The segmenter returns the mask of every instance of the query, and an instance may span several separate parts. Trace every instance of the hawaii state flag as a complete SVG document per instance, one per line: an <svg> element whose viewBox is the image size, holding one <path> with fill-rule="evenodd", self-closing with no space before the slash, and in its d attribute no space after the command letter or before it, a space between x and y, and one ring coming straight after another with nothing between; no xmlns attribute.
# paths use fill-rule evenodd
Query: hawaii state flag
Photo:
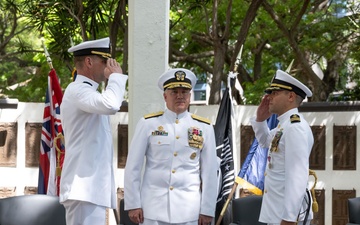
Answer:
<svg viewBox="0 0 360 225"><path fill-rule="evenodd" d="M267 160L268 148L264 148L260 147L256 138L254 140L251 146L247 156L236 179L236 183L240 185L244 189L246 189L257 195L262 195L264 187L264 174ZM276 127L278 122L276 114L273 114L267 121L268 126L270 130Z"/></svg>
<svg viewBox="0 0 360 225"><path fill-rule="evenodd" d="M41 136L40 154L39 163L38 192L40 194L59 195L60 176L64 155L64 146L59 138L62 137L63 133L60 117L60 105L62 101L63 94L55 70L51 69L48 76L48 87L46 93L45 106L44 104L43 122Z"/></svg>

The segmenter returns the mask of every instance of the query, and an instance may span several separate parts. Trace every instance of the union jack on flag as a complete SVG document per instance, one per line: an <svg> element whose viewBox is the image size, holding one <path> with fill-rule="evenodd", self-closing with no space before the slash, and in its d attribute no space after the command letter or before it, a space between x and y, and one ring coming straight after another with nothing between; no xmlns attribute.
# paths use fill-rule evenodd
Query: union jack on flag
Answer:
<svg viewBox="0 0 360 225"><path fill-rule="evenodd" d="M40 154L39 163L38 194L59 195L60 175L59 171L61 171L64 155L64 146L57 137L63 135L63 132L60 117L60 105L62 101L63 94L55 70L51 69L48 76L48 87L46 92L46 96L43 117L43 122L41 136Z"/></svg>

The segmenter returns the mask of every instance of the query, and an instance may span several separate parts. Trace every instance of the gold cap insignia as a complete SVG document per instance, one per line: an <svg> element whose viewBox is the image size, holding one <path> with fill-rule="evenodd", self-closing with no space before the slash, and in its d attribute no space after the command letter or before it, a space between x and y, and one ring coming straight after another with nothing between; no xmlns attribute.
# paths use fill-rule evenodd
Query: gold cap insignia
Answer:
<svg viewBox="0 0 360 225"><path fill-rule="evenodd" d="M180 81L184 81L184 80L186 76L186 75L184 71L177 71L175 74L175 76L176 80Z"/></svg>

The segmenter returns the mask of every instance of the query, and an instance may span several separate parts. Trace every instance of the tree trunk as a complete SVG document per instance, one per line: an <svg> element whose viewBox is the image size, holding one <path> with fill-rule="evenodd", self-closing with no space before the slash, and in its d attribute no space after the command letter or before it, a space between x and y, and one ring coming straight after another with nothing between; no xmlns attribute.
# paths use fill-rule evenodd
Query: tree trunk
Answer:
<svg viewBox="0 0 360 225"><path fill-rule="evenodd" d="M219 104L221 99L221 82L223 74L223 70L225 62L225 58L226 48L220 43L216 43L214 48L214 62L213 75L211 84L211 88L208 105L217 104Z"/></svg>

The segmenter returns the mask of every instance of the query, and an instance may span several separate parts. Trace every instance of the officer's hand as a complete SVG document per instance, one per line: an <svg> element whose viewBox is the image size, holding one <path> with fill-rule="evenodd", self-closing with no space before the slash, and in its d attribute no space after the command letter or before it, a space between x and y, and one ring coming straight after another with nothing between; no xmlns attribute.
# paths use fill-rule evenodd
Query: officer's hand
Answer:
<svg viewBox="0 0 360 225"><path fill-rule="evenodd" d="M117 60L110 58L107 60L106 67L104 70L104 76L108 79L111 74L114 73L118 73L122 74L123 73L122 68L121 68L119 63L115 61Z"/></svg>
<svg viewBox="0 0 360 225"><path fill-rule="evenodd" d="M208 216L200 214L198 222L198 225L209 225L212 221L213 217Z"/></svg>
<svg viewBox="0 0 360 225"><path fill-rule="evenodd" d="M143 212L141 208L139 208L137 209L129 210L128 213L130 220L135 223L140 224L138 223L143 223L144 221Z"/></svg>
<svg viewBox="0 0 360 225"><path fill-rule="evenodd" d="M256 121L259 122L261 122L267 119L271 116L271 113L269 111L269 101L270 103L269 96L267 95L265 95L262 100L259 106L258 105Z"/></svg>

